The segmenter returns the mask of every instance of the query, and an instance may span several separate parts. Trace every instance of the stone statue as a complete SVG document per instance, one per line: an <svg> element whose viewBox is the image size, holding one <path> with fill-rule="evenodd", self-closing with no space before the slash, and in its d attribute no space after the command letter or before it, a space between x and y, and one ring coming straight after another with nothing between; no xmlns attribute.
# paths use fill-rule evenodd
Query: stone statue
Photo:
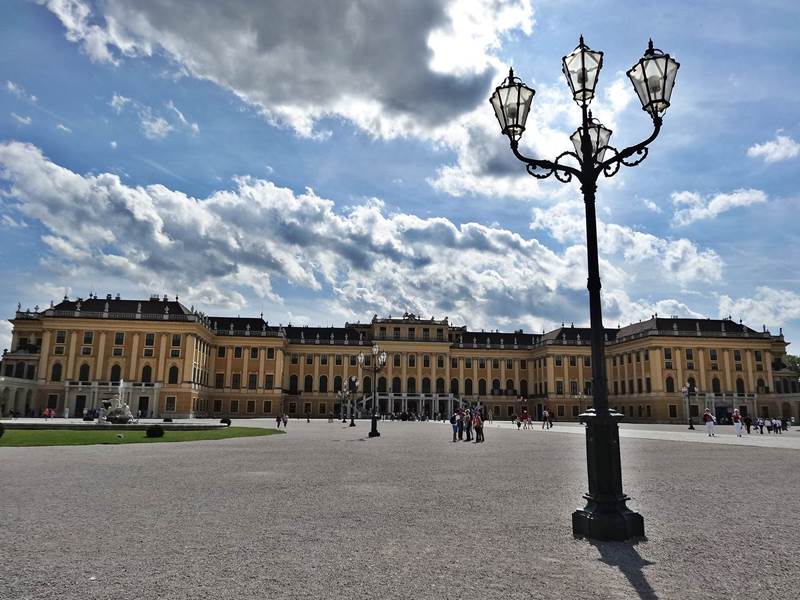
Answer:
<svg viewBox="0 0 800 600"><path fill-rule="evenodd" d="M98 420L100 422L104 421L113 424L127 424L134 418L128 405L122 400L122 393L123 381L120 381L120 391L110 399L104 400L102 404L104 410Z"/></svg>

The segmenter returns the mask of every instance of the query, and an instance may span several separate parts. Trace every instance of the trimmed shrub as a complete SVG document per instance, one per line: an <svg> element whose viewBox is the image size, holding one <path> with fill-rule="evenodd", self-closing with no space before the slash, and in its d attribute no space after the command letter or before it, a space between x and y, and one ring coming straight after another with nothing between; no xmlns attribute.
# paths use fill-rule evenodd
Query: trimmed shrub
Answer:
<svg viewBox="0 0 800 600"><path fill-rule="evenodd" d="M173 419L169 417L165 417L163 420L164 423L172 423L173 421Z"/></svg>
<svg viewBox="0 0 800 600"><path fill-rule="evenodd" d="M4 433L4 427L0 422L0 437L1 439Z"/></svg>
<svg viewBox="0 0 800 600"><path fill-rule="evenodd" d="M146 430L146 437L151 438L159 438L164 436L165 431L163 427L159 425L149 425Z"/></svg>
<svg viewBox="0 0 800 600"><path fill-rule="evenodd" d="M231 425L231 421L230 419L226 417L227 418L222 418L220 421L220 423L227 425L229 428Z"/></svg>

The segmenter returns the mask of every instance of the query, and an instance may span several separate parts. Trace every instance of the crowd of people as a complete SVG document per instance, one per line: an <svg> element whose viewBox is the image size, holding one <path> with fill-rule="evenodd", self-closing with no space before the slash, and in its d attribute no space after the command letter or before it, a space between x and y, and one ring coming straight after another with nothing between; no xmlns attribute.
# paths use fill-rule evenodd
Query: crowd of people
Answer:
<svg viewBox="0 0 800 600"><path fill-rule="evenodd" d="M758 430L759 434L763 435L765 427L768 433L781 434L789 428L791 421L785 418L769 417L758 417L755 421L748 415L742 415L738 409L734 409L733 413L730 417L730 421L733 423L735 432L738 437L743 437L744 430L749 436L752 431ZM717 419L710 409L706 408L702 418L705 425L708 437L715 437L715 431L717 423Z"/></svg>
<svg viewBox="0 0 800 600"><path fill-rule="evenodd" d="M458 409L451 415L450 420L453 435L452 442L462 441L467 442L473 441L474 436L474 443L481 443L485 441L484 434L484 420L480 410L467 408L465 409Z"/></svg>

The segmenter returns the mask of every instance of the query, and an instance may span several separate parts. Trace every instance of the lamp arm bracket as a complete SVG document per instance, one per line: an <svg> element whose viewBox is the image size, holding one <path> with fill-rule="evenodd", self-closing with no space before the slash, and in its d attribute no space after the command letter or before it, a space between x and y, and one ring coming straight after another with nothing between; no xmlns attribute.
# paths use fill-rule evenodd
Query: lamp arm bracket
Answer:
<svg viewBox="0 0 800 600"><path fill-rule="evenodd" d="M563 182L570 182L573 176L581 180L582 175L580 170L568 165L559 164L559 160L563 157L569 155L578 158L576 154L572 152L565 152L560 155L553 161L543 160L530 158L525 156L519 151L517 142L511 141L511 147L512 151L517 158L522 162L526 164L526 169L530 175L540 179L544 179L555 173L556 178Z"/></svg>
<svg viewBox="0 0 800 600"><path fill-rule="evenodd" d="M655 116L653 120L654 129L650 136L642 142L619 151L610 145L603 148L613 151L614 156L609 159L602 162L595 168L595 172L598 177L601 172L607 177L611 177L616 174L621 165L631 167L640 164L647 156L649 151L648 146L655 140L659 133L662 125L662 120L660 116ZM637 157L633 160L627 160L635 154Z"/></svg>

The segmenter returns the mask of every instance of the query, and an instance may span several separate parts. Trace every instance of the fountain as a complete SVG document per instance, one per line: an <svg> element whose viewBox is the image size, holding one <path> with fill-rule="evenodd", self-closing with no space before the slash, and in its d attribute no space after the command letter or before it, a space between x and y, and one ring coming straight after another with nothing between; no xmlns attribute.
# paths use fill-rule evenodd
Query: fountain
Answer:
<svg viewBox="0 0 800 600"><path fill-rule="evenodd" d="M120 381L120 392L111 398L102 401L102 405L104 410L97 422L105 422L113 424L126 424L133 420L133 416L128 405L123 401L122 396L123 381Z"/></svg>

